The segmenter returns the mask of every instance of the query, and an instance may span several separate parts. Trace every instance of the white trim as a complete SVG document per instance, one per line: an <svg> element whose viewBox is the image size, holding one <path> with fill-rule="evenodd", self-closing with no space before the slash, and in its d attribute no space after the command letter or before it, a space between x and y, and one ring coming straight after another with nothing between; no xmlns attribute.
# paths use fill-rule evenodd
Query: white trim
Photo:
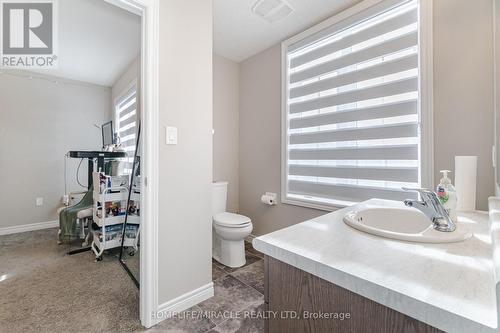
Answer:
<svg viewBox="0 0 500 333"><path fill-rule="evenodd" d="M500 196L500 188L498 175L498 167L499 169L498 160L498 142L500 133L497 127L498 115L497 116L498 111L497 109L500 104L498 100L500 96L497 96L497 88L499 84L497 80L499 68L498 69L497 58L498 50L496 49L500 47L497 42L497 30L498 26L497 19L497 0L492 0L493 4L493 15L492 19L493 29L493 60L494 58L493 66L494 70L493 81L493 87L494 95L493 93L494 117L494 136L493 151L492 153L493 159L492 163L494 168L495 192L495 196Z"/></svg>
<svg viewBox="0 0 500 333"><path fill-rule="evenodd" d="M318 210L330 212L350 206L352 206L344 203L342 203L322 204L314 200L312 200L308 201L306 198L302 199L297 199L287 198L285 197L282 201L282 203L302 207L310 208Z"/></svg>
<svg viewBox="0 0 500 333"><path fill-rule="evenodd" d="M143 180L141 187L143 212L141 229L140 274L141 287L140 292L140 316L141 324L148 328L156 324L154 316L158 308L158 244L157 234L158 226L158 197L159 153L158 131L159 107L159 7L160 0L103 0L122 8L142 16L141 74L140 86L141 102L141 130L142 144L141 148L144 155L141 168Z"/></svg>
<svg viewBox="0 0 500 333"><path fill-rule="evenodd" d="M290 203L287 198L288 189L287 174L287 162L289 158L288 152L289 140L289 136L287 135L289 126L289 104L288 106L289 92L288 59L288 45L293 43L293 38L282 43L281 48L281 85L282 87L281 98L281 139L281 202L285 204Z"/></svg>
<svg viewBox="0 0 500 333"><path fill-rule="evenodd" d="M166 319L173 314L181 312L190 308L195 305L208 299L214 296L214 289L213 282L211 282L199 288L184 294L176 298L164 303L158 306L158 310L155 315L156 321L158 323Z"/></svg>
<svg viewBox="0 0 500 333"><path fill-rule="evenodd" d="M420 117L420 125L421 131L420 136L421 142L420 161L421 159L420 174L421 187L425 187L430 189L434 189L434 148L433 125L433 0L419 0L419 7L420 11L419 16L419 69L420 71L419 76L420 84L419 89Z"/></svg>
<svg viewBox="0 0 500 333"><path fill-rule="evenodd" d="M13 226L0 228L0 236L20 233L32 231L45 229L59 227L59 222L60 221L57 220L53 221L43 222L21 225L17 226Z"/></svg>
<svg viewBox="0 0 500 333"><path fill-rule="evenodd" d="M159 121L159 14L160 7L159 0L139 0L147 6L144 11L142 24L143 28L141 66L141 105L140 109L142 129L142 151L145 158L141 170L145 176L145 180L142 184L141 193L144 193L143 199L143 222L141 226L141 262L140 279L141 283L140 296L140 311L141 323L146 327L150 327L157 323L152 318L152 313L158 310L158 227L159 205L158 201L159 155L159 130L157 125Z"/></svg>
<svg viewBox="0 0 500 333"><path fill-rule="evenodd" d="M420 9L419 18L419 66L420 70L419 77L419 86L420 120L421 124L420 143L421 150L419 154L420 166L420 180L422 187L433 188L434 166L433 112L433 52L432 4L433 0L418 0ZM288 64L288 50L290 46L302 40L334 25L350 19L357 14L367 10L373 11L378 5L387 6L393 5L397 0L365 0L326 20L282 42L281 47L281 75L282 89L281 108L282 112L281 133L281 203L328 211L333 211L347 206L344 202L332 204L325 204L287 197L288 187L286 176L288 156L288 139L287 131L289 124L288 87L289 81L287 76Z"/></svg>
<svg viewBox="0 0 500 333"><path fill-rule="evenodd" d="M143 10L140 5L130 4L131 1L113 0L103 0L106 2L116 6L130 12L140 16L142 16L143 12Z"/></svg>

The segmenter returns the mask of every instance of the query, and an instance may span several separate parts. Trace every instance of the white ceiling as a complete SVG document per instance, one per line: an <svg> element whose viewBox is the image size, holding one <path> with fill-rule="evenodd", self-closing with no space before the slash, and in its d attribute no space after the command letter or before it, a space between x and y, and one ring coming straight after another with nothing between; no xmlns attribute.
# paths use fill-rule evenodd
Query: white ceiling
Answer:
<svg viewBox="0 0 500 333"><path fill-rule="evenodd" d="M235 61L239 62L270 47L327 18L361 1L362 0L286 0L294 8L294 12L286 18L272 24L257 16L251 10L257 0L214 0L214 52Z"/></svg>
<svg viewBox="0 0 500 333"><path fill-rule="evenodd" d="M58 2L58 17L59 29L58 54L59 64L58 69L41 71L38 72L69 79L107 86L112 86L120 76L140 53L141 25L140 17L101 0L66 0Z"/></svg>

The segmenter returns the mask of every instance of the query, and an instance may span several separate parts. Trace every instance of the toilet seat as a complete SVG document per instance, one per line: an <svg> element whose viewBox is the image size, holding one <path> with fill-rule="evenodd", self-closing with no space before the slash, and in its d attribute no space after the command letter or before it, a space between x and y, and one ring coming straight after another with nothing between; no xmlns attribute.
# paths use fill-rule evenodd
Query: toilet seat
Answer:
<svg viewBox="0 0 500 333"><path fill-rule="evenodd" d="M236 228L242 228L247 226L251 223L251 219L243 215L226 212L225 212L217 214L213 218L214 224L225 227Z"/></svg>

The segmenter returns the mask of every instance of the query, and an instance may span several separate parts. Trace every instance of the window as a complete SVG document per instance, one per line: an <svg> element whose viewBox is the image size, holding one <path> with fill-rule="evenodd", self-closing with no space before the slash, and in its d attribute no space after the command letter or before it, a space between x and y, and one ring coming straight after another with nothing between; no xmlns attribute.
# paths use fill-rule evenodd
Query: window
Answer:
<svg viewBox="0 0 500 333"><path fill-rule="evenodd" d="M124 170L126 174L132 174L132 167L135 153L137 132L138 114L137 107L138 103L137 98L137 85L134 83L123 95L116 100L115 105L115 115L116 131L123 147L129 156L125 160L126 164Z"/></svg>
<svg viewBox="0 0 500 333"><path fill-rule="evenodd" d="M283 43L283 141L282 202L325 209L351 204L373 198L400 200L411 198L413 194L402 191L402 187L420 187L428 172L422 169L423 153L421 91L419 4L418 0L406 1L385 0L346 17L329 19L335 22L330 25L320 24L321 28L313 28Z"/></svg>

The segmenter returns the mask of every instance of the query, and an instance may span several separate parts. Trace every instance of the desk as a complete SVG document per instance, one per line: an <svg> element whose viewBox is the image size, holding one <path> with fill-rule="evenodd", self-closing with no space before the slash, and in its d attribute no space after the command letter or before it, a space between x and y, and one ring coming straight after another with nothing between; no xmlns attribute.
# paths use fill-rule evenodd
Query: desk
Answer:
<svg viewBox="0 0 500 333"><path fill-rule="evenodd" d="M93 178L92 174L94 170L94 165L93 160L97 158L97 168L104 171L104 162L106 158L110 159L115 158L123 158L128 156L126 152L118 152L96 151L69 151L68 156L72 158L88 159L88 189L92 188ZM71 255L91 250L90 247L85 247L83 248L77 249L69 251L68 254ZM89 232L91 232L91 227L89 224Z"/></svg>
<svg viewBox="0 0 500 333"><path fill-rule="evenodd" d="M123 158L128 156L126 152L118 152L96 151L69 151L69 158L79 158L83 159L84 158L88 159L88 188L90 189L92 185L93 179L92 175L94 163L93 162L94 159L97 159L97 166L99 171L99 167L104 172L104 160L107 158Z"/></svg>

